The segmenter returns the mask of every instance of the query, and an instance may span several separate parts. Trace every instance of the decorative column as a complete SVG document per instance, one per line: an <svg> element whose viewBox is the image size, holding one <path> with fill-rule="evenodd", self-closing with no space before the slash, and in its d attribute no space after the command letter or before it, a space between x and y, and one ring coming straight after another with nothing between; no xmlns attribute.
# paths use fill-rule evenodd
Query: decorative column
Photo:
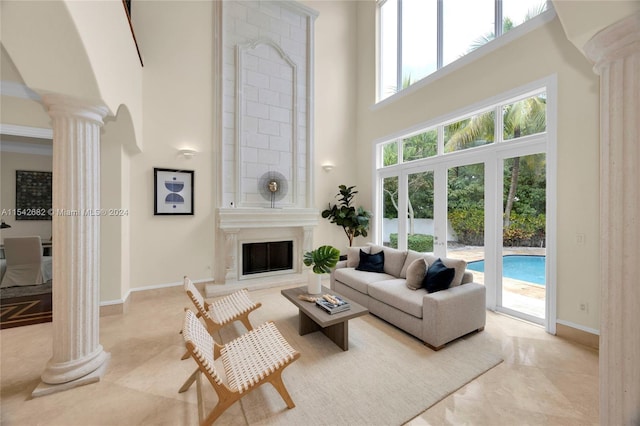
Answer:
<svg viewBox="0 0 640 426"><path fill-rule="evenodd" d="M53 268L53 355L41 377L43 382L33 391L33 396L40 396L99 381L103 374L110 357L99 343L100 189L100 130L108 110L103 106L92 105L69 97L58 95L44 95L43 100L53 121L53 230L52 234Z"/></svg>
<svg viewBox="0 0 640 426"><path fill-rule="evenodd" d="M637 280L640 275L640 169L640 38L640 13L622 20L596 34L585 46L586 55L595 63L594 71L600 75L600 139L601 149L600 182L601 285L600 368L600 422L604 425L628 425L640 423L640 335L637 328L640 321L640 287Z"/></svg>

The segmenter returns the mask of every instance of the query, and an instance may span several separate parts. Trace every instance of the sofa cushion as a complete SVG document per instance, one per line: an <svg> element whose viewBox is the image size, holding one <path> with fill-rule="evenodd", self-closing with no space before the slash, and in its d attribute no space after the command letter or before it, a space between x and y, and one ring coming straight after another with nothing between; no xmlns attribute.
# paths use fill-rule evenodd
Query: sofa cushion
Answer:
<svg viewBox="0 0 640 426"><path fill-rule="evenodd" d="M417 259L421 259L424 258L425 253L421 253L413 250L409 250L406 257L405 262L399 276L401 278L406 278L407 276L407 270L410 264Z"/></svg>
<svg viewBox="0 0 640 426"><path fill-rule="evenodd" d="M448 268L455 268L455 274L453 280L449 286L452 287L460 285L466 270L467 262L463 260L459 259L447 258L441 258L442 263ZM425 254L424 256L430 266L439 258L431 254Z"/></svg>
<svg viewBox="0 0 640 426"><path fill-rule="evenodd" d="M364 251L360 250L360 260L358 265L355 269L360 271L375 272L380 273L384 272L384 265L385 261L384 252L372 254L365 253Z"/></svg>
<svg viewBox="0 0 640 426"><path fill-rule="evenodd" d="M388 247L384 247L372 244L370 253L375 253L384 252L385 261L384 264L384 272L395 277L399 277L406 259L407 253L408 252Z"/></svg>
<svg viewBox="0 0 640 426"><path fill-rule="evenodd" d="M450 285L455 275L455 269L446 267L440 258L428 267L423 283L423 287L427 290L428 294L447 289Z"/></svg>
<svg viewBox="0 0 640 426"><path fill-rule="evenodd" d="M366 246L364 247L348 247L347 252L347 264L346 266L350 268L354 268L358 266L360 259L360 249L366 253L370 253L370 246Z"/></svg>
<svg viewBox="0 0 640 426"><path fill-rule="evenodd" d="M390 280L373 282L369 284L369 295L373 298L413 316L418 318L422 318L423 308L423 298L426 293L426 289L421 289L414 291L407 288L405 279L394 279Z"/></svg>
<svg viewBox="0 0 640 426"><path fill-rule="evenodd" d="M395 277L382 273L376 273L357 270L353 268L342 268L334 270L334 279L364 294L368 294L368 285L373 282L393 279Z"/></svg>
<svg viewBox="0 0 640 426"><path fill-rule="evenodd" d="M406 274L406 285L409 289L413 290L417 290L422 288L424 279L426 274L427 266L425 259L422 256L421 258L415 259L407 269Z"/></svg>

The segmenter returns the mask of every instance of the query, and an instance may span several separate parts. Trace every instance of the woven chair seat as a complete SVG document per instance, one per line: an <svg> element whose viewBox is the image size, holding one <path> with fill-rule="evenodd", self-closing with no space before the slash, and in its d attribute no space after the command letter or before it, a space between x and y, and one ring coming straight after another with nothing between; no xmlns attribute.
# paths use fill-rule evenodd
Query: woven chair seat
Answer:
<svg viewBox="0 0 640 426"><path fill-rule="evenodd" d="M300 353L291 347L272 322L268 322L252 330L223 346L217 344L193 312L187 309L183 329L183 336L187 349L198 365L196 380L198 384L198 410L201 425L210 425L229 407L247 393L265 383L271 383L290 409L296 407L282 380L282 371L291 363L300 357ZM205 418L204 413L204 400L202 396L199 371L205 374L218 396L218 402ZM183 387L181 392L187 389Z"/></svg>
<svg viewBox="0 0 640 426"><path fill-rule="evenodd" d="M237 319L240 314L244 314L253 310L258 306L249 297L247 289L243 289L217 300L209 304L208 309L208 313L214 321L222 325L229 323Z"/></svg>
<svg viewBox="0 0 640 426"><path fill-rule="evenodd" d="M254 302L250 299L248 291L244 289L239 290L231 294L222 297L212 302L207 302L200 292L189 278L184 276L184 288L187 294L197 309L197 317L201 317L206 326L208 333L212 336L218 333L221 328L236 321L240 321L245 327L249 331L254 328L249 320L249 314L260 307L261 303ZM183 392L187 390L196 379L197 375L197 369L185 382L178 392ZM188 350L182 357L183 360L189 358Z"/></svg>
<svg viewBox="0 0 640 426"><path fill-rule="evenodd" d="M267 322L250 332L226 344L221 351L221 356L228 382L231 389L241 393L249 389L268 375L279 369L293 360L297 353L284 338L272 322Z"/></svg>

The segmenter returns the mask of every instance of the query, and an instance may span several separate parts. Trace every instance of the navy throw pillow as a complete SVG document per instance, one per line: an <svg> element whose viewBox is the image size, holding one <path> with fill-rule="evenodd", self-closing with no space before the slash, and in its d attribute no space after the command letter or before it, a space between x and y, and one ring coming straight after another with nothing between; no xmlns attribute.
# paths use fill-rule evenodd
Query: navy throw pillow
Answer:
<svg viewBox="0 0 640 426"><path fill-rule="evenodd" d="M447 289L450 285L455 275L455 268L447 268L442 262L439 257L427 270L423 283L423 287L428 291L426 292L431 293Z"/></svg>
<svg viewBox="0 0 640 426"><path fill-rule="evenodd" d="M369 254L360 249L360 260L359 264L356 268L356 270L372 272L384 272L384 251L374 254Z"/></svg>

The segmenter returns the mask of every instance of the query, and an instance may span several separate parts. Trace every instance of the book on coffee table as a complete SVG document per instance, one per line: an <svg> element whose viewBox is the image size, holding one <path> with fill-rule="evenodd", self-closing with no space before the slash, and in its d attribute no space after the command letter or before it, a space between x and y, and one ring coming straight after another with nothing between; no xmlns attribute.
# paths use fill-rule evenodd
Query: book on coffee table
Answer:
<svg viewBox="0 0 640 426"><path fill-rule="evenodd" d="M319 298L316 302L316 306L322 309L326 312L330 314L334 314L345 311L350 309L351 305L343 299L337 296L332 296L339 303L333 303L329 301L324 298Z"/></svg>

